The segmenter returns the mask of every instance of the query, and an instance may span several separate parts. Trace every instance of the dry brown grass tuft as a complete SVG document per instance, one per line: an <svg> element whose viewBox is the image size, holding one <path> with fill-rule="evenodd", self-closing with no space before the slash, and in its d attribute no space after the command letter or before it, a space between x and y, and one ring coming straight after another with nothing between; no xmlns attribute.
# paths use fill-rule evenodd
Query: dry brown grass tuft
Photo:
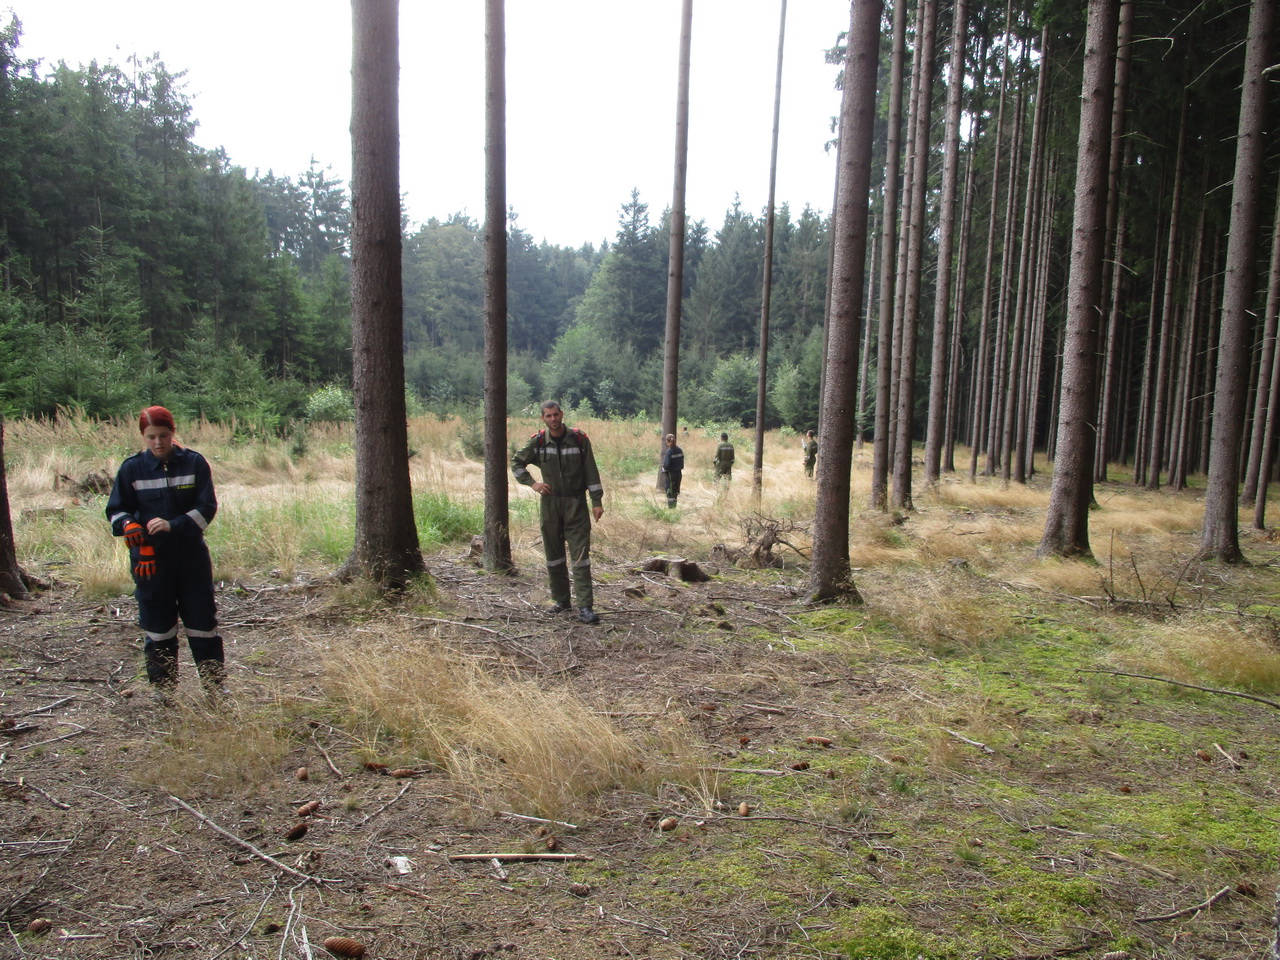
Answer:
<svg viewBox="0 0 1280 960"><path fill-rule="evenodd" d="M416 636L386 634L373 641L365 639L334 651L325 665L330 696L347 711L352 732L365 742L369 755L408 766L424 762L441 767L481 805L545 816L563 815L584 799L629 779L643 766L644 750L567 691L545 688L538 683L490 673L479 664Z"/></svg>
<svg viewBox="0 0 1280 960"><path fill-rule="evenodd" d="M1012 561L1003 568L1006 579L1017 585L1070 596L1098 596L1104 592L1103 586L1106 570L1094 562L1082 560L1071 560L1055 558L1036 559L1026 555L1020 562Z"/></svg>
<svg viewBox="0 0 1280 960"><path fill-rule="evenodd" d="M1091 515L1090 536L1100 543L1111 533L1150 536L1190 532L1199 528L1203 519L1203 501L1158 494L1136 495L1099 496L1100 509Z"/></svg>
<svg viewBox="0 0 1280 960"><path fill-rule="evenodd" d="M952 572L922 572L896 579L890 587L876 594L876 609L892 621L904 639L925 649L938 656L979 651L985 645L1014 635L1020 627L1014 613L971 587L966 588L965 583L972 575L963 569Z"/></svg>
<svg viewBox="0 0 1280 960"><path fill-rule="evenodd" d="M202 698L182 700L165 716L171 726L163 738L146 742L135 779L178 796L249 796L275 782L291 746L285 713L277 704L260 709L253 708L239 709L233 702L211 712Z"/></svg>
<svg viewBox="0 0 1280 960"><path fill-rule="evenodd" d="M1164 676L1186 682L1204 682L1207 677L1211 683L1239 690L1274 693L1280 691L1280 625L1272 618L1248 618L1209 614L1191 614L1174 620L1148 623L1128 648L1116 653L1111 660L1122 669Z"/></svg>
<svg viewBox="0 0 1280 960"><path fill-rule="evenodd" d="M1025 510L1044 510L1048 502L1049 488L1019 484L1004 484L1001 480L990 478L979 478L975 483L953 478L940 484L935 494L938 501L952 506L986 510L998 509Z"/></svg>

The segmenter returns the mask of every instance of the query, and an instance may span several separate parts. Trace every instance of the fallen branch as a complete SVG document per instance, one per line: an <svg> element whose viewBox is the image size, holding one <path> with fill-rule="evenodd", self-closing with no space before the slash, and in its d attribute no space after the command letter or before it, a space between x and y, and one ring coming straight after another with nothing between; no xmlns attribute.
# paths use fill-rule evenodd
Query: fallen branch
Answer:
<svg viewBox="0 0 1280 960"><path fill-rule="evenodd" d="M1157 681L1181 687L1255 701L1280 710L1280 703L1266 698L1238 691L1209 687L1178 681L1163 677L1100 669L1077 668L1077 672L1107 674L1117 676Z"/></svg>
<svg viewBox="0 0 1280 960"><path fill-rule="evenodd" d="M220 835L260 859L285 872L302 880L319 884L328 883L336 883L341 881L315 877L292 868L258 849L253 845L229 832L202 813L175 796L170 795L168 799L203 822Z"/></svg>
<svg viewBox="0 0 1280 960"><path fill-rule="evenodd" d="M88 728L66 721L60 721L65 725L75 726L80 728L70 733L57 737L22 746L18 749L24 751L37 747L73 738L82 734L88 732Z"/></svg>
<svg viewBox="0 0 1280 960"><path fill-rule="evenodd" d="M217 960L233 949L247 937L254 929L258 921L261 917L268 903L278 887L278 878L273 879L271 888L260 905L257 912L245 929L239 936L211 958L209 960Z"/></svg>
<svg viewBox="0 0 1280 960"><path fill-rule="evenodd" d="M28 781L24 778L20 777L17 781L0 780L0 783L17 786L21 789L29 789L35 792L59 809L66 810L71 809L71 805L60 801L55 798L38 786Z"/></svg>
<svg viewBox="0 0 1280 960"><path fill-rule="evenodd" d="M503 862L536 861L540 860L551 861L590 861L594 859L590 855L566 853L481 853L477 854L456 854L447 856L449 861L482 861L495 860Z"/></svg>
<svg viewBox="0 0 1280 960"><path fill-rule="evenodd" d="M983 743L967 738L952 730L944 727L943 730L952 737L971 746L975 747L988 754L996 754L995 750Z"/></svg>
<svg viewBox="0 0 1280 960"><path fill-rule="evenodd" d="M1218 744L1214 742L1213 746L1226 760L1233 769L1237 770L1241 769L1241 764Z"/></svg>
<svg viewBox="0 0 1280 960"><path fill-rule="evenodd" d="M361 822L363 824L368 822L375 817L379 815L403 797L413 783L411 781L406 782L397 795L377 810L367 815Z"/></svg>
<svg viewBox="0 0 1280 960"><path fill-rule="evenodd" d="M343 776L341 772L334 764L328 753L318 741L315 735L315 730L313 729L310 734L310 738L318 751L319 751L331 771L337 776L341 778Z"/></svg>
<svg viewBox="0 0 1280 960"><path fill-rule="evenodd" d="M1140 923L1170 920L1193 915L1209 908L1216 903L1228 896L1232 892L1232 887L1228 886L1221 889L1206 900L1198 904L1162 915L1135 918L1135 922Z"/></svg>
<svg viewBox="0 0 1280 960"><path fill-rule="evenodd" d="M507 818L530 822L560 826L572 830L578 830L579 826L568 822L541 818L532 816L518 814L511 812L504 812L500 815Z"/></svg>
<svg viewBox="0 0 1280 960"><path fill-rule="evenodd" d="M1175 875L1154 866L1131 859L1113 851L1103 850L1102 854L1111 860L1129 865L1149 873L1160 878L1172 881L1180 879Z"/></svg>

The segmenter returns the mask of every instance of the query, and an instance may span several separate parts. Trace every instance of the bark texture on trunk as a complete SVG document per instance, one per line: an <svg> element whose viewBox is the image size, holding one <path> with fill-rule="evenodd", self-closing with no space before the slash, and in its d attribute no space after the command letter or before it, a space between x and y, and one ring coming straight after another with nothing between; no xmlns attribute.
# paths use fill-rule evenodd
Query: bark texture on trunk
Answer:
<svg viewBox="0 0 1280 960"><path fill-rule="evenodd" d="M1068 290L1068 308L1054 477L1045 528L1038 551L1041 556L1091 556L1088 532L1088 519L1093 487L1094 419L1096 415L1098 315L1101 295L1108 162L1110 154L1110 118L1113 96L1119 0L1090 0L1083 77L1072 246Z"/></svg>
<svg viewBox="0 0 1280 960"><path fill-rule="evenodd" d="M506 153L505 102L505 0L486 0L486 110L484 280L484 451L484 530L483 563L489 572L514 571L509 528L508 466L506 416L507 410L507 345L508 341Z"/></svg>
<svg viewBox="0 0 1280 960"><path fill-rule="evenodd" d="M398 0L353 0L352 203L352 262L353 388L356 423L356 528L354 549L343 571L348 576L362 576L395 588L424 570L414 517L409 473L403 352L403 307L399 184L398 39Z"/></svg>
<svg viewBox="0 0 1280 960"><path fill-rule="evenodd" d="M1200 557L1232 563L1245 561L1239 545L1238 508L1241 441L1243 437L1251 327L1250 311L1254 290L1267 101L1268 68L1275 40L1278 0L1253 0L1243 76L1226 268L1218 346L1218 361L1204 522L1200 544Z"/></svg>
<svg viewBox="0 0 1280 960"><path fill-rule="evenodd" d="M824 445L817 469L817 494L810 576L810 594L814 601L860 603L862 599L853 582L849 550L850 491L853 441L856 428L856 375L858 358L861 290L864 275L867 234L867 208L875 112L881 0L854 0L852 4L842 109L837 221L842 227L836 236L826 374L823 401Z"/></svg>

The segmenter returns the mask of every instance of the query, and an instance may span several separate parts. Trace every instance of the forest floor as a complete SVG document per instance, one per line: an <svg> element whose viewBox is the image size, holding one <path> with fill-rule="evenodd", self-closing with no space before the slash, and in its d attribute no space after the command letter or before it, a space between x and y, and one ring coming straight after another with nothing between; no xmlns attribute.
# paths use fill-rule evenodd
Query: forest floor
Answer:
<svg viewBox="0 0 1280 960"><path fill-rule="evenodd" d="M228 652L230 699L207 708L185 652L177 706L157 705L142 678L133 601L89 602L56 578L33 600L0 608L0 928L0 958L323 958L326 938L349 937L374 958L835 957L872 958L1240 958L1265 956L1273 933L1280 776L1275 696L1256 694L1278 678L1196 672L1195 644L1223 629L1263 659L1280 657L1279 547L1262 537L1246 545L1254 565L1236 571L1184 562L1148 576L1142 593L1048 591L961 559L859 572L864 608L815 608L805 603L803 569L743 570L695 556L715 576L700 584L642 568L644 557L596 556L598 626L547 613L544 578L536 561L512 577L488 576L457 549L428 558L435 591L396 602L355 604L340 586L317 578L220 584L219 606ZM678 776L609 787L540 821L462 786L431 764L395 755L394 738L355 735L331 700L336 653L390 637L442 647L537 686L565 691L636 743L679 738ZM216 751L254 753L267 714L283 732L266 765L215 760ZM1181 678L1216 693L1118 673ZM305 821L305 835L290 842L283 834Z"/></svg>

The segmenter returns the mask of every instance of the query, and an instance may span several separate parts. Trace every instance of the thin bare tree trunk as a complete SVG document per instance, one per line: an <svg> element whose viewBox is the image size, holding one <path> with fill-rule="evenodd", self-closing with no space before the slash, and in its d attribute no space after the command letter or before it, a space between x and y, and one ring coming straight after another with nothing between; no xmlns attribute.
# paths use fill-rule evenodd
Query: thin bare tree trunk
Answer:
<svg viewBox="0 0 1280 960"><path fill-rule="evenodd" d="M1012 309L1011 305L1017 201L1021 190L1022 168L1020 161L1026 100L1026 91L1020 85L1016 104L1011 149L1000 268L1000 281L997 312L991 405L991 436L985 473L989 476L994 476L1002 463L1006 463L1009 451L1003 447L1004 434L1004 393L1016 358L1009 355Z"/></svg>
<svg viewBox="0 0 1280 960"><path fill-rule="evenodd" d="M1241 500L1246 504L1254 503L1260 484L1266 486L1260 479L1265 434L1270 425L1267 413L1272 392L1272 374L1273 358L1276 352L1277 323L1280 312L1280 189L1278 189L1271 244L1268 294L1266 303L1259 382L1255 397L1254 418L1249 460Z"/></svg>
<svg viewBox="0 0 1280 960"><path fill-rule="evenodd" d="M1169 484L1175 490L1186 489L1190 442L1190 412L1194 397L1193 376L1197 343L1199 338L1198 323L1201 307L1202 273L1207 204L1202 203L1198 217L1193 252L1191 257L1192 275L1189 286L1190 298L1183 317L1178 370L1173 382L1175 393L1172 420ZM1202 195L1207 193L1207 167L1202 184Z"/></svg>
<svg viewBox="0 0 1280 960"><path fill-rule="evenodd" d="M1155 379L1153 383L1149 457L1146 484L1147 490L1158 490L1166 452L1165 448L1170 354L1175 328L1175 293L1177 282L1177 254L1181 230L1182 191L1189 98L1189 90L1184 85L1176 154L1165 267L1164 294L1160 317L1160 341Z"/></svg>
<svg viewBox="0 0 1280 960"><path fill-rule="evenodd" d="M967 0L954 0L944 142L943 174L940 207L938 269L935 287L934 320L925 451L925 483L933 487L940 479L946 410L951 371L949 337L951 332L950 309L955 300L951 286L959 160L959 131L964 72L964 54L967 41Z"/></svg>
<svg viewBox="0 0 1280 960"><path fill-rule="evenodd" d="M877 257L879 233L876 222L876 213L873 209L868 241L870 248L867 257L867 308L863 325L863 348L858 359L858 443L859 452L863 446L863 434L867 433L867 375L868 363L872 354L872 323L870 323L870 312L876 299Z"/></svg>
<svg viewBox="0 0 1280 960"><path fill-rule="evenodd" d="M1001 149L1004 132L1004 116L1008 82L1009 60L1007 49L1002 46L1000 55L1003 59L996 120L992 180L989 192L990 202L988 217L981 305L979 321L979 342L976 375L978 381L977 402L973 416L973 441L971 446L970 481L976 480L978 460L982 451L986 450L992 442L989 402L995 351L991 342L991 316L998 207L997 197L1001 184ZM1006 36L1011 14L1011 7L1007 1L1005 12Z"/></svg>
<svg viewBox="0 0 1280 960"><path fill-rule="evenodd" d="M1200 417L1200 448L1197 463L1197 472L1206 476L1209 469L1214 397L1212 391L1216 371L1217 345L1221 322L1221 233L1214 232L1214 250L1211 258L1212 270L1212 285L1210 293L1210 312L1202 368L1202 382L1200 395L1203 399Z"/></svg>
<svg viewBox="0 0 1280 960"><path fill-rule="evenodd" d="M1205 497L1205 509L1199 556L1230 563L1245 562L1239 543L1238 503L1239 457L1245 409L1251 321L1249 310L1253 296L1267 105L1267 74L1277 27L1277 0L1253 0L1243 76L1226 268L1220 328L1208 486Z"/></svg>
<svg viewBox="0 0 1280 960"><path fill-rule="evenodd" d="M860 603L862 599L853 582L849 553L849 528L852 434L855 429L857 352L859 343L859 304L866 261L867 223L866 199L868 195L876 101L876 77L879 59L880 0L852 0L840 124L841 138L837 219L842 228L834 238L835 249L827 374L823 398L826 450L817 465L817 494L809 585L813 601Z"/></svg>
<svg viewBox="0 0 1280 960"><path fill-rule="evenodd" d="M484 358L485 379L484 398L484 531L483 560L486 571L514 571L510 542L507 468L507 234L505 92L505 0L486 0L486 130L485 195Z"/></svg>
<svg viewBox="0 0 1280 960"><path fill-rule="evenodd" d="M1112 398L1112 385L1115 369L1115 345L1119 316L1116 308L1121 275L1117 262L1120 243L1119 225L1121 212L1121 179L1124 158L1132 150L1125 138L1127 99L1131 69L1133 28L1136 0L1122 0L1117 48L1117 57L1111 133L1111 149L1108 178L1107 222L1104 254L1103 303L1110 303L1103 359L1103 383L1095 459L1095 481L1106 481Z"/></svg>
<svg viewBox="0 0 1280 960"><path fill-rule="evenodd" d="M912 510L912 462L914 427L915 372L917 352L926 222L926 202L928 183L929 137L934 50L938 0L920 0L918 11L919 39L914 65L918 86L912 156L913 162L907 266L907 279L902 328L902 357L898 398L897 439L894 455L892 504L900 509Z"/></svg>
<svg viewBox="0 0 1280 960"><path fill-rule="evenodd" d="M775 198L783 61L787 0L781 0L778 40L768 194L766 216L759 350L753 479L753 487L757 501L762 492L763 460L770 308L772 283L775 212Z"/></svg>
<svg viewBox="0 0 1280 960"><path fill-rule="evenodd" d="M893 27L891 71L884 185L880 288L875 425L873 437L873 463L870 504L873 509L887 510L891 419L890 415L891 395L893 322L896 288L896 261L892 253L897 245L899 202L898 196L901 153L902 90L905 55L906 11L907 0L893 0Z"/></svg>
<svg viewBox="0 0 1280 960"><path fill-rule="evenodd" d="M687 172L692 6L692 0L682 0L678 64L673 193L670 228L664 345L662 435L659 440L659 463L666 435L676 433L678 423L679 359L686 223L685 205ZM667 485L665 472L659 469L658 488L665 490Z"/></svg>
<svg viewBox="0 0 1280 960"><path fill-rule="evenodd" d="M1018 403L1025 395L1031 339L1032 320L1030 310L1034 273L1038 273L1035 252L1039 235L1037 218L1044 158L1044 126L1047 107L1047 81L1051 65L1048 29L1043 27L1041 37L1041 53L1033 118L1029 166L1024 204L1023 227L1014 312L1014 332L1011 353L1015 366L1009 379L1005 413L1005 431L1002 446L1007 451L1002 468L1004 479L1024 484L1026 475L1023 453L1026 422L1025 403Z"/></svg>
<svg viewBox="0 0 1280 960"><path fill-rule="evenodd" d="M1263 452L1259 470L1259 480L1254 505L1254 527L1259 530L1265 530L1265 515L1269 483L1275 463L1277 440L1277 428L1280 423L1280 349L1272 353L1272 367L1270 381L1270 394L1266 417L1266 425L1262 448ZM1276 287L1274 271L1272 289ZM0 508L4 501L0 500Z"/></svg>

